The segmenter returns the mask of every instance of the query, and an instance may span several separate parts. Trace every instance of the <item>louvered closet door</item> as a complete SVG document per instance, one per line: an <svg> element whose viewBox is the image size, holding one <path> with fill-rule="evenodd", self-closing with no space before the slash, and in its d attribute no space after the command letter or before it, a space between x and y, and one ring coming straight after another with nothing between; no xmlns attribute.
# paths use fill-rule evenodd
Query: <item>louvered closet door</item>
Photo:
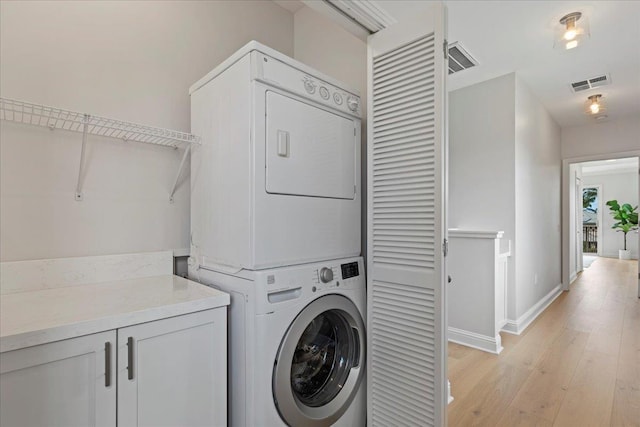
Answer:
<svg viewBox="0 0 640 427"><path fill-rule="evenodd" d="M368 207L368 425L377 427L402 426L441 426L446 424L446 324L444 294L443 239L445 235L445 96L445 60L443 50L444 9L436 6L428 12L416 13L410 21L403 21L369 37Z"/></svg>

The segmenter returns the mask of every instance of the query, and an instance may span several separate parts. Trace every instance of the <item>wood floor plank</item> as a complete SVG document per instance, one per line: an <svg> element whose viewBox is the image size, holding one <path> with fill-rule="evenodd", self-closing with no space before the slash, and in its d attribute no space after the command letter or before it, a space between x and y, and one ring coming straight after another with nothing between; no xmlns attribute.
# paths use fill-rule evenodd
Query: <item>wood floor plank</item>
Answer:
<svg viewBox="0 0 640 427"><path fill-rule="evenodd" d="M526 378L531 373L526 368L504 364L493 367L470 392L461 400L461 404L466 410L458 411L451 415L449 419L449 426L495 426L501 418Z"/></svg>
<svg viewBox="0 0 640 427"><path fill-rule="evenodd" d="M513 407L509 407L505 413L495 426L498 427L552 427L552 422L526 412L526 411Z"/></svg>
<svg viewBox="0 0 640 427"><path fill-rule="evenodd" d="M529 377L512 403L515 408L537 416L553 422L558 411L563 401L579 360L587 343L588 333L565 329L563 333L559 336L536 366L533 373Z"/></svg>
<svg viewBox="0 0 640 427"><path fill-rule="evenodd" d="M585 351L579 362L564 399L556 417L554 421L554 426L609 426L612 409L616 378L617 357L607 354Z"/></svg>
<svg viewBox="0 0 640 427"><path fill-rule="evenodd" d="M640 426L640 364L620 364L618 366L613 405L610 424L612 426Z"/></svg>

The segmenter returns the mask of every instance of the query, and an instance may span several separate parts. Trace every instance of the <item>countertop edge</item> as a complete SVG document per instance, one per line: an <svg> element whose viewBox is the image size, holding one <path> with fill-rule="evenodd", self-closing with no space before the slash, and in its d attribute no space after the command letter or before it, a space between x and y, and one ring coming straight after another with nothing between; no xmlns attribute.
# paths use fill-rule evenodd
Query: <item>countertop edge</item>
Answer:
<svg viewBox="0 0 640 427"><path fill-rule="evenodd" d="M33 331L0 337L0 353L11 351L34 346L78 337L153 321L228 306L230 302L230 297L227 293L195 300L149 308L142 310L105 317Z"/></svg>

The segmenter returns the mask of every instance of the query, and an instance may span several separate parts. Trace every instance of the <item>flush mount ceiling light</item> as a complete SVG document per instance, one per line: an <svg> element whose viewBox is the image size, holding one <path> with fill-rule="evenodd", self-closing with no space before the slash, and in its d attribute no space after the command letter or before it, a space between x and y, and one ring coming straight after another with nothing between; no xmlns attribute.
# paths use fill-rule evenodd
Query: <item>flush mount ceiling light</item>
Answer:
<svg viewBox="0 0 640 427"><path fill-rule="evenodd" d="M599 94L588 96L585 106L585 112L592 116L599 116L603 115L605 109L603 101L603 97L601 94Z"/></svg>
<svg viewBox="0 0 640 427"><path fill-rule="evenodd" d="M562 17L559 21L560 25L557 32L555 40L554 47L563 50L568 50L576 48L581 44L589 37L588 24L586 17L583 17L582 12L572 12Z"/></svg>

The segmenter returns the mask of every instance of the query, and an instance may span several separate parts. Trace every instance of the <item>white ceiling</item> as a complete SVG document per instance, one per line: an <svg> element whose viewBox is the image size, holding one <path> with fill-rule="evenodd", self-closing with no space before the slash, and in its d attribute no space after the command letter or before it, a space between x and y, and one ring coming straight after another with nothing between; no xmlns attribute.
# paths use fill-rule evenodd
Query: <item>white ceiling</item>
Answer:
<svg viewBox="0 0 640 427"><path fill-rule="evenodd" d="M460 41L481 64L477 67L452 75L448 82L450 91L515 71L534 92L561 127L585 124L593 119L584 114L584 103L589 95L600 93L604 95L609 119L632 115L640 116L640 2L634 1L446 1L449 12L449 41ZM589 21L591 37L583 46L567 51L553 49L554 33L560 17L572 11L582 11ZM612 81L611 85L574 94L568 83L609 73Z"/></svg>
<svg viewBox="0 0 640 427"><path fill-rule="evenodd" d="M584 114L584 103L589 95L600 93L604 95L609 120L627 116L640 116L640 1L461 1L445 0L448 10L449 42L459 41L480 62L479 66L451 75L448 82L449 90L454 90L513 72L518 74L545 106L561 127L586 124L594 119ZM581 11L589 21L591 37L583 46L567 51L553 49L554 36L560 17L572 11ZM412 9L424 7L429 1L394 1L376 0L377 4L396 18L411 13ZM573 94L568 83L607 73L611 75L612 85ZM276 2L294 13L304 5L298 0L276 0Z"/></svg>
<svg viewBox="0 0 640 427"><path fill-rule="evenodd" d="M637 157L633 157L631 158L624 158L598 161L594 161L581 163L583 175L595 175L604 173L629 172L635 172L639 166L639 161Z"/></svg>

